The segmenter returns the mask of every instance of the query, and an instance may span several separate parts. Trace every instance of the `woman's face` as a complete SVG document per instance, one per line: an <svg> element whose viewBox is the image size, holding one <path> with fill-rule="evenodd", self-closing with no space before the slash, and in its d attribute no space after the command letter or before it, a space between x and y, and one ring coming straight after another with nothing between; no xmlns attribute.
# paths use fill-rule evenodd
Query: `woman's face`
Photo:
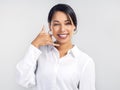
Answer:
<svg viewBox="0 0 120 90"><path fill-rule="evenodd" d="M70 17L65 14L64 12L58 11L56 12L55 13L53 16L50 26L50 30L52 31L53 35L58 43L61 44L71 42L71 40L75 27L75 26L72 21Z"/></svg>

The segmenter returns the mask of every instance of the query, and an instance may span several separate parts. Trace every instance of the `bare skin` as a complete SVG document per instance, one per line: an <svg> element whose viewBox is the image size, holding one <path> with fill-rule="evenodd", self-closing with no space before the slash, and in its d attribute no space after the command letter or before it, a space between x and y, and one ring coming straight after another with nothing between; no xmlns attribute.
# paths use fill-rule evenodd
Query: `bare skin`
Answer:
<svg viewBox="0 0 120 90"><path fill-rule="evenodd" d="M56 48L58 49L60 56L60 58L66 55L69 49L71 49L73 46L71 42L65 44L61 44L58 48L58 45Z"/></svg>
<svg viewBox="0 0 120 90"><path fill-rule="evenodd" d="M39 46L51 45L55 46L59 46L59 44L57 44L53 43L51 36L51 35L46 32L44 26L43 27L41 31L38 35L32 42L31 44L32 44L37 48L41 47Z"/></svg>
<svg viewBox="0 0 120 90"><path fill-rule="evenodd" d="M66 55L68 50L73 47L71 41L63 44L57 44L57 41L55 44L52 40L51 35L46 32L44 26L43 27L41 31L38 35L31 43L33 45L37 48L41 47L39 46L51 45L55 46L58 50L60 54L60 58Z"/></svg>
<svg viewBox="0 0 120 90"><path fill-rule="evenodd" d="M39 48L40 46L51 45L55 46L58 50L59 52L60 58L66 55L69 49L71 49L73 46L71 40L75 27L75 26L70 18L68 18L68 17L65 13L58 11L54 14L54 15L52 19L51 23L49 23L49 28L52 32L54 34L51 34L55 37L56 41L55 44L52 40L52 39L51 35L46 32L44 26L38 36L32 41L32 43L35 47Z"/></svg>

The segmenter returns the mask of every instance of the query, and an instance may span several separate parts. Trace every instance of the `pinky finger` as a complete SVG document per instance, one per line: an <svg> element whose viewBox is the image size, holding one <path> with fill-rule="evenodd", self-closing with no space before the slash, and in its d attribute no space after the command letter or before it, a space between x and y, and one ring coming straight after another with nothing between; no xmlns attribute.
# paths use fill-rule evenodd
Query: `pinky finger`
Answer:
<svg viewBox="0 0 120 90"><path fill-rule="evenodd" d="M57 47L61 45L53 43L52 44L53 46L57 46Z"/></svg>

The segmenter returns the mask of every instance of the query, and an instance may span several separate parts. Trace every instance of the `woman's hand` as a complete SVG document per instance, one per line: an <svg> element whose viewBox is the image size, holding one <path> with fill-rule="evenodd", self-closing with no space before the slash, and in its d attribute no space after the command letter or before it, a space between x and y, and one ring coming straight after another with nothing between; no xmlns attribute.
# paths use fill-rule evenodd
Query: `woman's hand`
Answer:
<svg viewBox="0 0 120 90"><path fill-rule="evenodd" d="M60 45L58 44L53 43L52 38L52 36L46 32L44 26L43 27L41 31L38 35L32 42L31 44L38 48L41 46L47 45L51 45L58 46Z"/></svg>

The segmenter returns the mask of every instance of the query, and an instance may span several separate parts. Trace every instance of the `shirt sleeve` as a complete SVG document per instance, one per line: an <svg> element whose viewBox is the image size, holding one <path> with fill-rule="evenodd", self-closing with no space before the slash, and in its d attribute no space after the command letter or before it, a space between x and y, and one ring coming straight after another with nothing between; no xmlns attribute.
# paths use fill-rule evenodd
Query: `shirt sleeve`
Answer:
<svg viewBox="0 0 120 90"><path fill-rule="evenodd" d="M16 80L18 84L22 86L27 88L30 87L34 86L35 84L35 73L37 61L39 57L42 52L37 48L35 47L31 44L26 53L24 57L17 63L16 68Z"/></svg>
<svg viewBox="0 0 120 90"><path fill-rule="evenodd" d="M79 90L95 90L95 65L92 59L90 59L85 65L83 69L80 81L80 85L78 86L80 86Z"/></svg>

